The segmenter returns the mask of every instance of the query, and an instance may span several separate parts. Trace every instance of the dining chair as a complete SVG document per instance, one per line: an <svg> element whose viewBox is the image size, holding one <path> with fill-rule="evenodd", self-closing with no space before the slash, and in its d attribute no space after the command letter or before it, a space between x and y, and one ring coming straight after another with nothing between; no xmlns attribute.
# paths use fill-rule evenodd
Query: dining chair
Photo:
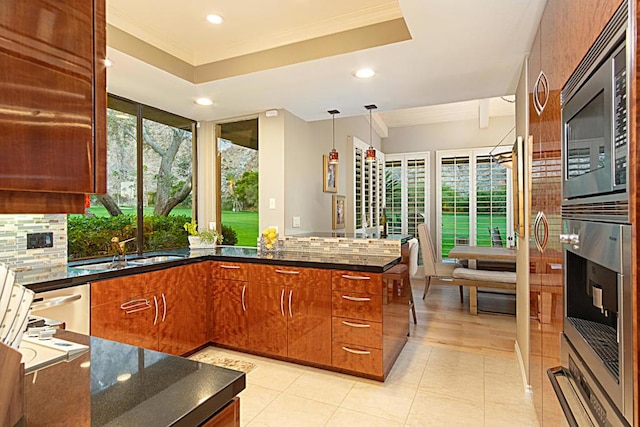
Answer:
<svg viewBox="0 0 640 427"><path fill-rule="evenodd" d="M442 281L453 280L452 274L454 269L463 266L455 261L448 262L436 261L436 256L434 246L432 241L426 224L423 223L418 225L418 234L423 260L423 266L425 271L426 281L423 295L423 299L425 299L427 293L431 282L431 278L434 277ZM463 302L463 287L459 285L460 297L461 302Z"/></svg>

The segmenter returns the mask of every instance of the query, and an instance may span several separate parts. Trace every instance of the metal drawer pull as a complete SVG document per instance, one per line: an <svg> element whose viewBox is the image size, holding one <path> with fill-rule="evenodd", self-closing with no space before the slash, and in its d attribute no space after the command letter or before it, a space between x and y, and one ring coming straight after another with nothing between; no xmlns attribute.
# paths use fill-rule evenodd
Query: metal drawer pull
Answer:
<svg viewBox="0 0 640 427"><path fill-rule="evenodd" d="M296 275L301 273L298 271L294 271L282 270L276 269L275 271L276 273L285 274Z"/></svg>
<svg viewBox="0 0 640 427"><path fill-rule="evenodd" d="M372 353L369 351L361 350L357 350L351 349L347 347L343 346L342 348L343 350L354 354L363 355L368 355Z"/></svg>
<svg viewBox="0 0 640 427"><path fill-rule="evenodd" d="M370 280L371 278L367 276L356 276L346 275L342 275L342 279L343 278L350 280Z"/></svg>
<svg viewBox="0 0 640 427"><path fill-rule="evenodd" d="M347 326L359 328L368 328L372 325L366 324L364 324L354 323L346 321L342 321L342 324Z"/></svg>
<svg viewBox="0 0 640 427"><path fill-rule="evenodd" d="M220 268L227 269L238 269L242 268L240 266L226 265L220 265Z"/></svg>
<svg viewBox="0 0 640 427"><path fill-rule="evenodd" d="M155 312L155 315L153 325L155 325L157 324L158 316L158 301L156 296L154 295Z"/></svg>
<svg viewBox="0 0 640 427"><path fill-rule="evenodd" d="M167 308L165 295L164 293L160 294L162 295L163 305L163 309L162 322L164 322L166 317Z"/></svg>
<svg viewBox="0 0 640 427"><path fill-rule="evenodd" d="M243 287L241 297L242 308L244 312L246 312L245 297L246 289L246 285L243 285Z"/></svg>
<svg viewBox="0 0 640 427"><path fill-rule="evenodd" d="M128 301L122 304L121 304L120 308L123 310L135 309L139 308L143 306L148 306L150 307L149 301L146 299L136 299Z"/></svg>
<svg viewBox="0 0 640 427"><path fill-rule="evenodd" d="M150 305L145 305L143 306L138 307L140 308L135 308L127 310L125 310L126 315L127 314L130 314L141 311L146 310L151 308Z"/></svg>
<svg viewBox="0 0 640 427"><path fill-rule="evenodd" d="M359 302L366 302L371 301L371 298L365 297L352 297L347 295L343 295L342 298L347 300Z"/></svg>
<svg viewBox="0 0 640 427"><path fill-rule="evenodd" d="M72 302L81 298L81 294L75 294L71 295L66 295L53 298L46 300L39 301L35 302L31 305L31 310L35 311L40 309L62 305Z"/></svg>

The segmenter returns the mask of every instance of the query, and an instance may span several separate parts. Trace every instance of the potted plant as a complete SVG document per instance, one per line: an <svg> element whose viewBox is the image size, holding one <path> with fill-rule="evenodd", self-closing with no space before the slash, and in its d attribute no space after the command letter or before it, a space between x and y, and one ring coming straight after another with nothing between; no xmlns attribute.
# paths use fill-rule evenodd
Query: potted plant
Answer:
<svg viewBox="0 0 640 427"><path fill-rule="evenodd" d="M190 247L204 248L207 247L214 247L218 244L222 243L223 239L223 235L214 229L201 231L198 232L197 223L193 220L184 224L184 229L188 232L189 236L188 236Z"/></svg>

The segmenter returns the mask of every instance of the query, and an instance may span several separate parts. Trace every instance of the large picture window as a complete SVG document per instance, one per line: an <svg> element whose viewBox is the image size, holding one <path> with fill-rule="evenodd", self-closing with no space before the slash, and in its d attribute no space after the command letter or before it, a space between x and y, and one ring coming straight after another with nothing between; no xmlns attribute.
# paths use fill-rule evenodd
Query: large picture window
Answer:
<svg viewBox="0 0 640 427"><path fill-rule="evenodd" d="M490 148L470 150L438 151L436 155L437 161L437 234L438 250L442 258L446 257L455 244L468 244L480 246L499 245L498 235L502 245L506 245L507 237L513 233L513 227L511 203L512 197L511 172L493 160L489 155Z"/></svg>
<svg viewBox="0 0 640 427"><path fill-rule="evenodd" d="M139 253L175 248L188 247L187 235L183 227L185 222L190 222L195 211L193 196L194 157L194 121L114 96L109 96L107 115L107 193L103 195L90 195L87 200L85 215L68 215L68 259L79 259L114 255L111 239L116 236L120 241L129 240L126 246L127 253Z"/></svg>

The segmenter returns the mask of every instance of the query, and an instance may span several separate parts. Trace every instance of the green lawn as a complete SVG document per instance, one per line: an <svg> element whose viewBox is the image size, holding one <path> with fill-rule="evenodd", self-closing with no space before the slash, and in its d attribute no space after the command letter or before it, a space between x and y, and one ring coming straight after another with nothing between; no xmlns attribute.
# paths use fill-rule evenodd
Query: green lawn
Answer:
<svg viewBox="0 0 640 427"><path fill-rule="evenodd" d="M238 240L237 246L256 246L259 231L258 212L244 212L222 211L222 223L227 226L229 226L236 231Z"/></svg>
<svg viewBox="0 0 640 427"><path fill-rule="evenodd" d="M464 215L442 214L442 225L443 229L448 229L453 230L455 225L457 230L456 235L443 236L442 249L443 258L445 257L455 244L455 238L469 238L469 219L468 215ZM477 232L477 240L476 245L481 246L491 246L491 239L488 229L491 225L491 216L479 214L477 217L477 222L476 226ZM506 230L506 215L497 215L493 214L493 227L498 227L500 231L505 247L507 235Z"/></svg>
<svg viewBox="0 0 640 427"><path fill-rule="evenodd" d="M222 211L222 223L233 228L236 232L238 240L237 246L256 246L256 241L259 232L258 227L258 212L244 212ZM103 217L109 216L106 210L103 206L92 206L89 211L96 216ZM192 213L190 208L175 208L171 211L171 215L185 215L190 217ZM135 214L135 207L120 207L123 213L129 215ZM144 215L153 215L153 207L144 208Z"/></svg>

